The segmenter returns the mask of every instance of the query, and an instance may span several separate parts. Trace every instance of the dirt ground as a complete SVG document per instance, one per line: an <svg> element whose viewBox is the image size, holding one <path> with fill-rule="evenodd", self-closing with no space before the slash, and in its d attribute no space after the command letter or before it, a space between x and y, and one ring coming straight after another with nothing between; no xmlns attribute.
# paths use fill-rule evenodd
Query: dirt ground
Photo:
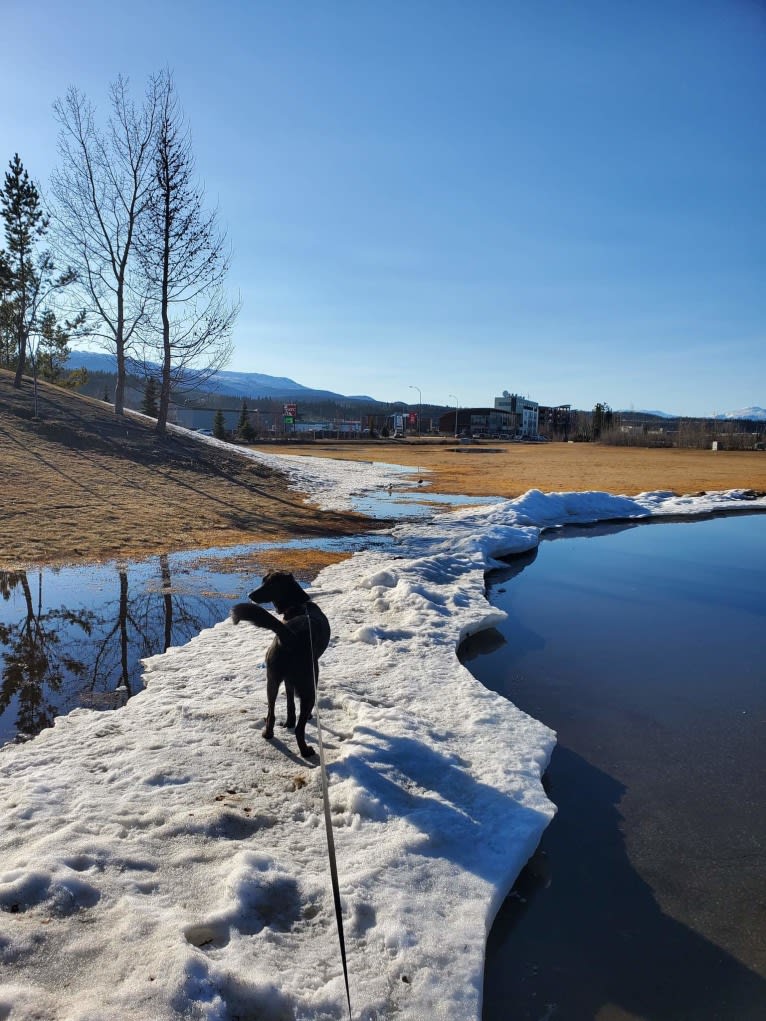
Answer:
<svg viewBox="0 0 766 1021"><path fill-rule="evenodd" d="M0 571L36 565L138 558L156 553L304 537L355 534L375 527L358 515L320 512L289 489L285 477L238 455L174 435L160 440L146 421L131 415L117 418L109 406L41 383L35 417L31 381L14 391L10 374L0 369L0 483L4 497L0 539ZM487 442L468 446L438 441L382 441L374 444L332 443L270 445L267 450L411 465L415 481L429 468L433 491L511 497L535 487L544 491L599 490L628 495L660 488L682 493L738 488L766 491L766 453L625 449L586 444L507 444ZM304 557L315 568L337 557L313 552Z"/></svg>

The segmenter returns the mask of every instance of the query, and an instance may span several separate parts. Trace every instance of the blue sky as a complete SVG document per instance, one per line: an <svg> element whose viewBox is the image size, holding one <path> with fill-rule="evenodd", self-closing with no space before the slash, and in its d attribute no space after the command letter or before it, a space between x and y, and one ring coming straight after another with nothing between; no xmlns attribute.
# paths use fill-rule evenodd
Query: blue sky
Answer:
<svg viewBox="0 0 766 1021"><path fill-rule="evenodd" d="M435 402L486 406L505 389L548 403L708 414L766 403L766 131L766 5L760 0L621 0L466 2L266 2L135 0L119 9L99 1L0 0L0 29L6 42L0 68L0 160L4 168L16 150L44 191L57 156L52 102L74 83L105 113L109 82L122 72L140 93L149 73L170 67L193 134L199 174L234 245L230 289L243 298L230 369L290 376L305 385L392 400Z"/></svg>

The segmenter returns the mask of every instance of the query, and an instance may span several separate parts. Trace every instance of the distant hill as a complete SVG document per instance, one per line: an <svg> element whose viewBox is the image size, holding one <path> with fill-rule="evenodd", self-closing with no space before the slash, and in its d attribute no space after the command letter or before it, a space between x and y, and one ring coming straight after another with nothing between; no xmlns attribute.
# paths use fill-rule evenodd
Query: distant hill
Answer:
<svg viewBox="0 0 766 1021"><path fill-rule="evenodd" d="M617 413L623 416L638 416L647 415L655 419L713 419L718 422L766 422L766 407L744 407L737 411L722 411L720 415L709 416L705 415L690 416L686 415L672 415L667 411L651 411L646 409L636 410L622 410Z"/></svg>
<svg viewBox="0 0 766 1021"><path fill-rule="evenodd" d="M642 409L636 412L637 414L648 415L655 417L662 418L673 419L679 417L677 415L658 410Z"/></svg>
<svg viewBox="0 0 766 1021"><path fill-rule="evenodd" d="M719 414L714 417L719 420L738 420L757 421L761 422L766 421L766 409L756 406Z"/></svg>
<svg viewBox="0 0 766 1021"><path fill-rule="evenodd" d="M320 400L346 401L379 404L374 398L364 395L344 395L330 391L311 388L298 383L288 377L276 377L259 373L235 372L223 370L215 374L205 385L205 390L228 396L248 398L265 398L301 400L305 401ZM108 353L73 350L67 362L67 369L85 368L89 371L116 374L116 357Z"/></svg>

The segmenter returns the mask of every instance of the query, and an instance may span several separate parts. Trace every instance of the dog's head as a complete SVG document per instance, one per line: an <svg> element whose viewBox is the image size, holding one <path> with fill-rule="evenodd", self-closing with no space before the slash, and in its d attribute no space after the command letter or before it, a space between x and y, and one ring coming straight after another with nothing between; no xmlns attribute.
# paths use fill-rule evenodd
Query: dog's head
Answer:
<svg viewBox="0 0 766 1021"><path fill-rule="evenodd" d="M309 597L291 573L280 571L270 571L263 577L261 586L249 594L248 598L253 602L260 604L271 602L280 613L290 608L308 602Z"/></svg>

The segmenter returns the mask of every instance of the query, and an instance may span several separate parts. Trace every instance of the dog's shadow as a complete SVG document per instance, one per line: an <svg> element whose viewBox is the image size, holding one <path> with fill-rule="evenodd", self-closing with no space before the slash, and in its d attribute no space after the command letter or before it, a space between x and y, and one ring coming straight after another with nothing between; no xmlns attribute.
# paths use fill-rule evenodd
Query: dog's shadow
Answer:
<svg viewBox="0 0 766 1021"><path fill-rule="evenodd" d="M303 758L293 750L294 743L293 730L277 724L274 737L265 742L275 753L279 753L291 762L300 767L312 768L319 765L319 758L318 747L314 746L316 754L308 758ZM284 735L284 740L279 734Z"/></svg>
<svg viewBox="0 0 766 1021"><path fill-rule="evenodd" d="M295 731L278 722L275 729L274 737L267 742L275 752L277 751L292 762L302 767L314 768L319 766L319 751L318 740L315 733L311 735L310 745L314 748L315 754L307 759L294 752L291 738ZM331 738L327 737L328 730L327 726L323 724L323 745L325 752L335 753L340 746ZM315 722L315 717L312 717L309 722ZM265 722L265 717L261 722L261 727Z"/></svg>

